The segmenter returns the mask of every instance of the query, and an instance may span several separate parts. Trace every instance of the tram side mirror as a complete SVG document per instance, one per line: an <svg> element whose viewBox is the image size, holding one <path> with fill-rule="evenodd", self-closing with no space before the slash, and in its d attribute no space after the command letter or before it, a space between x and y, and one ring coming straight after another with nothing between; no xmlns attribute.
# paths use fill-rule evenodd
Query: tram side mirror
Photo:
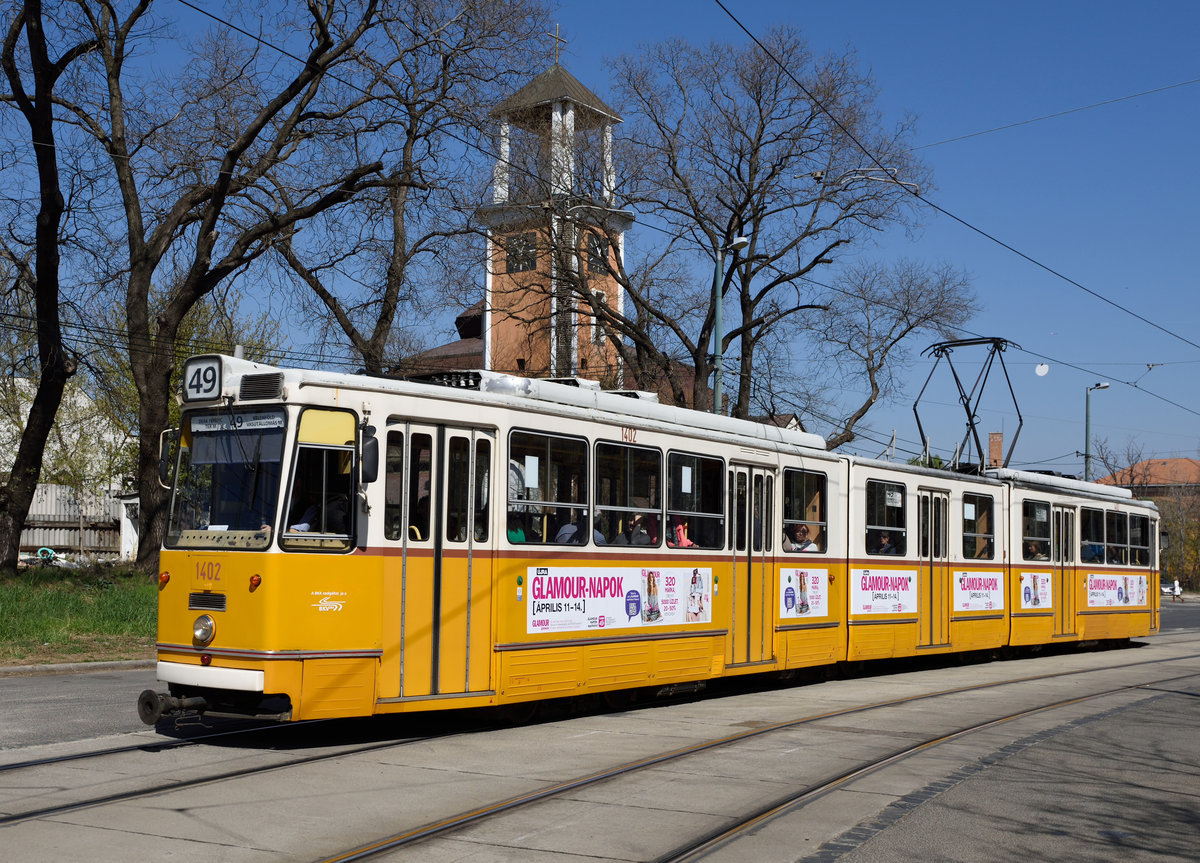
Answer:
<svg viewBox="0 0 1200 863"><path fill-rule="evenodd" d="M1169 535L1166 531L1159 532L1159 550L1161 551L1169 548Z"/></svg>
<svg viewBox="0 0 1200 863"><path fill-rule="evenodd" d="M361 484L366 485L377 480L379 472L379 442L373 426L368 426L364 429L362 445L361 478Z"/></svg>
<svg viewBox="0 0 1200 863"><path fill-rule="evenodd" d="M158 472L160 485L164 488L170 489L168 481L170 476L171 462L171 454L174 449L174 445L178 438L178 429L166 429L160 433L159 450L159 461Z"/></svg>

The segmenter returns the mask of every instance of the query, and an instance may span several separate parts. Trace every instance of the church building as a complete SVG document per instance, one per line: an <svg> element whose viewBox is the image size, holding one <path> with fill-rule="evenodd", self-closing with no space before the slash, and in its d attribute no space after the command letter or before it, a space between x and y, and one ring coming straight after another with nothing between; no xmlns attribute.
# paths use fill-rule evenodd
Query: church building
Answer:
<svg viewBox="0 0 1200 863"><path fill-rule="evenodd" d="M493 109L499 124L499 151L493 174L492 201L478 212L487 228L485 298L456 319L460 340L422 353L406 364L424 371L480 368L530 377L585 378L599 381L605 388L621 388L624 376L618 352L597 311L607 306L621 312L624 296L612 274L624 253L624 235L633 223L633 213L613 208L614 173L612 127L621 117L557 63Z"/></svg>

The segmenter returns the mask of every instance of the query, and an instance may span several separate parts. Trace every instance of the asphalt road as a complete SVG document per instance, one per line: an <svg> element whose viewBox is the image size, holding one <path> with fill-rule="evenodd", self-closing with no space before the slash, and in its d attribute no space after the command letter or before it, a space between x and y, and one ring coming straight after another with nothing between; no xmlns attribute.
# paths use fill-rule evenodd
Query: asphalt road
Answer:
<svg viewBox="0 0 1200 863"><path fill-rule="evenodd" d="M1200 775L1200 739L1194 734L1197 676L1186 676L1190 662L1179 682L1131 692L1097 714L1085 703L970 736L850 784L791 816L770 821L710 859L858 863L918 860L1081 860L1130 863L1193 860L1200 843L1200 811L1194 777ZM926 685L938 690L1012 675L1016 664L991 663L908 674L867 677L629 712L567 719L445 742L438 738L394 752L346 759L292 773L284 790L273 772L237 785L186 791L137 804L18 824L2 832L0 858L34 861L155 859L188 849L196 856L241 861L318 859L301 829L343 829L326 843L340 848L394 830L395 815L416 812L460 788L476 789L484 782L542 781L551 772L589 772L584 754L611 761L611 749L641 746L656 751L687 730L701 735L759 725L798 711L820 713L855 701L878 702ZM527 814L464 837L451 838L386 857L390 860L481 860L644 859L582 842L583 835L608 840L614 832L628 841L714 808L713 790L733 787L707 772L698 781L700 810L688 809L684 771L676 767L669 780L647 776L644 788L621 792L604 788L555 804L556 818ZM156 737L136 716L137 692L154 686L152 667L12 674L0 678L0 759L7 761ZM916 702L878 720L844 719L816 725L781 742L786 751L752 747L736 759L760 759L757 780L838 762L870 747L894 746L937 723L1005 709L1006 690L983 690L957 702ZM1101 667L1109 661L1194 652L1195 637L1178 632L1200 632L1200 600L1163 605L1161 646L1140 650L1043 657L1027 661L1029 674L1067 662ZM243 761L237 750L200 746L189 757ZM54 782L98 783L102 777L74 767ZM1078 683L1073 679L1044 683L1060 697ZM636 819L621 829L605 826L620 812Z"/></svg>
<svg viewBox="0 0 1200 863"><path fill-rule="evenodd" d="M84 740L147 730L136 714L136 697L142 690L156 687L155 673L151 664L138 668L116 668L97 671L62 673L39 672L0 677L0 749Z"/></svg>
<svg viewBox="0 0 1200 863"><path fill-rule="evenodd" d="M109 668L101 671L54 673L49 668L39 672L13 672L0 668L0 749L89 739L147 730L137 717L136 699L141 690L158 687L153 668L148 664L140 668ZM1163 596L1161 624L1163 634L1190 629L1200 630L1200 596L1192 595L1185 602L1173 602Z"/></svg>

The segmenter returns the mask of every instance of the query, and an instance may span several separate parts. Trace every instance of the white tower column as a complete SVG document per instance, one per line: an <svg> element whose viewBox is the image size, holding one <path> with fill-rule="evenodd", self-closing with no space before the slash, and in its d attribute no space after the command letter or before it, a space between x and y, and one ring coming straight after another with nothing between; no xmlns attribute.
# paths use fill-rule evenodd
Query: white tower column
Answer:
<svg viewBox="0 0 1200 863"><path fill-rule="evenodd" d="M573 191L574 165L575 110L572 103L561 101L554 104L551 116L551 193L555 195L567 195Z"/></svg>
<svg viewBox="0 0 1200 863"><path fill-rule="evenodd" d="M510 143L510 125L506 116L500 124L499 153L494 169L493 182L493 203L506 203L509 197Z"/></svg>

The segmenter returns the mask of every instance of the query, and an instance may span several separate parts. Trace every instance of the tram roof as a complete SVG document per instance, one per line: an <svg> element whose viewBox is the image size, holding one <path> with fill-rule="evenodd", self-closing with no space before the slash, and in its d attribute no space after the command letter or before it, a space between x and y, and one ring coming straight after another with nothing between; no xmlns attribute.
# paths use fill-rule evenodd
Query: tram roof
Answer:
<svg viewBox="0 0 1200 863"><path fill-rule="evenodd" d="M986 475L1013 483L1015 486L1116 500L1132 500L1135 496L1130 490L1072 478L1006 468L995 468L986 471Z"/></svg>
<svg viewBox="0 0 1200 863"><path fill-rule="evenodd" d="M848 459L857 464L877 463L881 466L942 475L945 471L828 452L823 439L817 434L681 407L660 404L653 393L604 391L593 381L577 380L567 383L556 380L520 377L486 370L440 373L417 380L327 371L276 367L222 354L220 358L231 375L223 395L239 391L233 381L274 372L287 382L302 386L321 386L368 393L381 392L445 399L476 405L482 399L495 406L528 410L534 402L543 413L574 417L581 411L597 412L618 423L632 418L668 432L671 427L705 431L749 442L757 441L808 450L815 456ZM1064 493L1113 501L1133 501L1134 495L1128 489L1035 472L992 467L974 478L1009 483L1017 487Z"/></svg>
<svg viewBox="0 0 1200 863"><path fill-rule="evenodd" d="M816 434L680 407L660 404L652 393L604 391L589 381L577 381L573 384L546 379L526 378L485 370L443 373L415 380L326 371L273 367L223 355L223 361L232 378L278 371L290 384L301 386L320 386L365 392L382 392L435 398L477 404L482 401L495 406L528 410L534 407L543 413L575 416L580 409L603 415L615 422L631 419L668 427L706 431L728 436L818 451L831 457L822 438ZM225 392L238 392L231 378Z"/></svg>

